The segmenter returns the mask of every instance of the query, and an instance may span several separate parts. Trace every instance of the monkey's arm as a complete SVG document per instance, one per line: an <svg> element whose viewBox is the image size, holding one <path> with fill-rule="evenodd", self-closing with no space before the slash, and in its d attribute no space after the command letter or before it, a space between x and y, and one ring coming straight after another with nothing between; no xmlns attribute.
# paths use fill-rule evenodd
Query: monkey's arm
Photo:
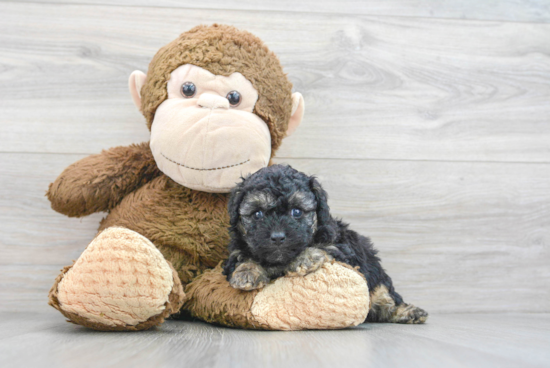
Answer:
<svg viewBox="0 0 550 368"><path fill-rule="evenodd" d="M46 194L54 210L70 217L81 217L97 212L109 210L116 206L125 196L161 174L150 150L148 142L122 147L117 147L102 151L100 154L92 155L78 161L66 168L50 186Z"/></svg>

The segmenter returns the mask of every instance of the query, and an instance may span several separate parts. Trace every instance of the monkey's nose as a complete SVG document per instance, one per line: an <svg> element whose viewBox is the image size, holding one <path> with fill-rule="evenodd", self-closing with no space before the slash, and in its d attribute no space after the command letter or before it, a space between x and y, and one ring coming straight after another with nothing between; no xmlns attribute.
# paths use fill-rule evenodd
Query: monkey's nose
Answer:
<svg viewBox="0 0 550 368"><path fill-rule="evenodd" d="M286 237L284 232L274 232L272 233L271 234L271 241L276 244L282 244Z"/></svg>
<svg viewBox="0 0 550 368"><path fill-rule="evenodd" d="M205 108L215 109L216 108L221 108L228 109L229 107L229 102L226 97L222 97L218 95L206 93L202 93L204 94L201 94L198 100L198 105Z"/></svg>

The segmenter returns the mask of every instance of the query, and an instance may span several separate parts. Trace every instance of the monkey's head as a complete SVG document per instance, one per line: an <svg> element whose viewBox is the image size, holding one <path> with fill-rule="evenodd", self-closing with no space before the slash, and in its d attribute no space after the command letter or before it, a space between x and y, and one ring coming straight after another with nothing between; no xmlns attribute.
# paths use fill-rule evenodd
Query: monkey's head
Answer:
<svg viewBox="0 0 550 368"><path fill-rule="evenodd" d="M254 35L233 27L214 24L210 26L198 26L180 35L177 39L160 49L151 62L147 74L135 70L130 77L129 85L134 102L143 114L151 131L150 147L159 169L176 182L193 189L210 192L229 192L242 177L267 166L284 137L290 135L301 122L304 111L304 103L301 94L291 92L292 86L284 73L277 57Z"/></svg>

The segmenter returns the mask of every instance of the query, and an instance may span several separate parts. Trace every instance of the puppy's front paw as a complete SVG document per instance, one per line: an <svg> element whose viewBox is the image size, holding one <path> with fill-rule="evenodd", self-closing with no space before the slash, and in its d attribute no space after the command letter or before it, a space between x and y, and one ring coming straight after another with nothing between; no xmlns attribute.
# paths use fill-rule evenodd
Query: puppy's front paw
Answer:
<svg viewBox="0 0 550 368"><path fill-rule="evenodd" d="M247 262L239 264L233 273L229 282L232 287L238 289L247 291L261 288L265 286L269 281L266 271L259 265L253 262Z"/></svg>
<svg viewBox="0 0 550 368"><path fill-rule="evenodd" d="M321 267L324 262L330 259L327 253L321 249L315 248L306 248L289 266L286 271L286 274L290 276L304 276L315 271Z"/></svg>

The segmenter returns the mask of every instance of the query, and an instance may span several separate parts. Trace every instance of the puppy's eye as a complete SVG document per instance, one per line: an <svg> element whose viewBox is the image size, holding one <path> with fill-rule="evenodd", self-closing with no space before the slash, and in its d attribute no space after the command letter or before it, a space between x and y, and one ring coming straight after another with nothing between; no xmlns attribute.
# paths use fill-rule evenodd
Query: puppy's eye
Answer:
<svg viewBox="0 0 550 368"><path fill-rule="evenodd" d="M181 90L182 94L185 98L189 98L193 97L196 93L196 86L191 82L186 82L182 85Z"/></svg>
<svg viewBox="0 0 550 368"><path fill-rule="evenodd" d="M292 217L296 218L300 218L301 217L303 213L302 210L295 208L291 210L291 213Z"/></svg>
<svg viewBox="0 0 550 368"><path fill-rule="evenodd" d="M257 220L262 218L263 217L263 213L262 211L258 211L254 213L253 216L256 220L257 218Z"/></svg>

